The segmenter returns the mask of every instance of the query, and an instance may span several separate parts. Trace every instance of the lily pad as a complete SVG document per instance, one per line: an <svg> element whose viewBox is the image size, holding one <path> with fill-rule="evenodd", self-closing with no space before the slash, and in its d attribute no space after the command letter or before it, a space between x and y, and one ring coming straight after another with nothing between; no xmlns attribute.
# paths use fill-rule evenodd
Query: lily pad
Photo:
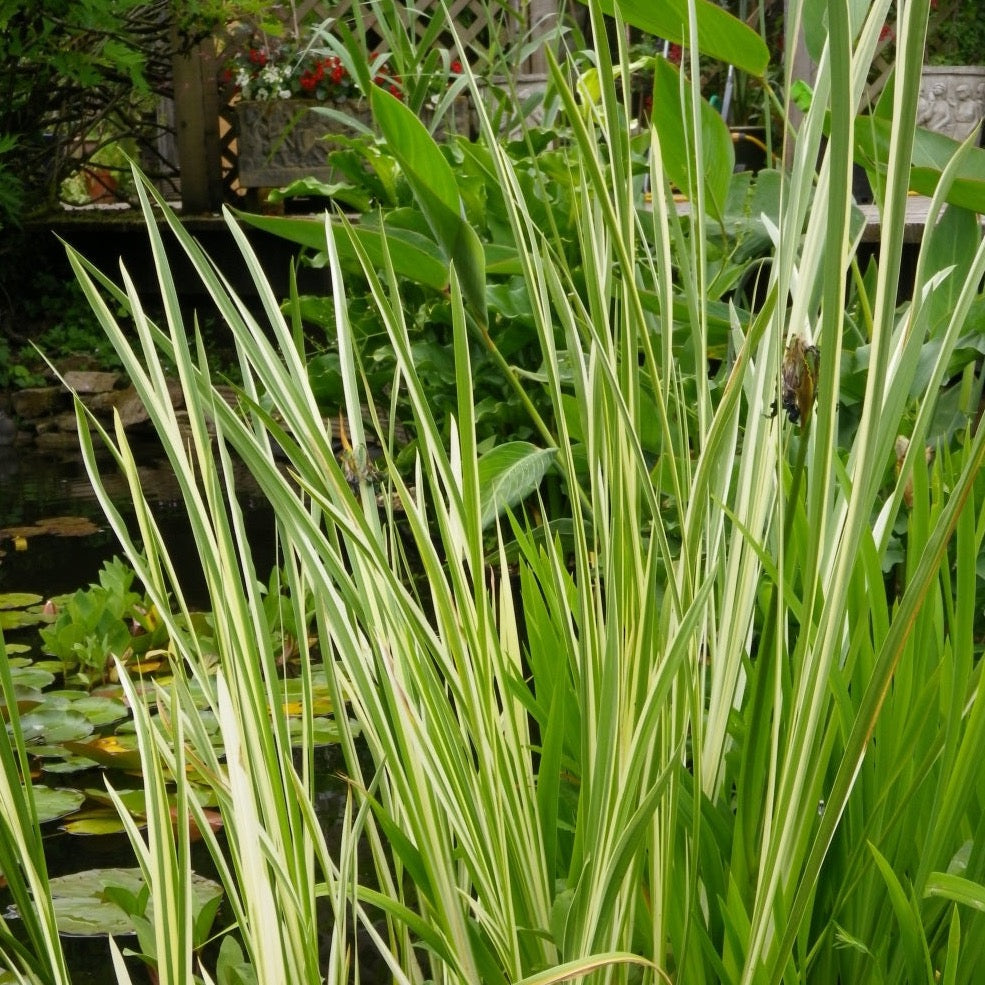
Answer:
<svg viewBox="0 0 985 985"><path fill-rule="evenodd" d="M90 518L77 516L57 516L40 520L31 525L4 528L0 530L0 541L6 538L17 539L43 535L73 537L87 537L97 533L101 530Z"/></svg>
<svg viewBox="0 0 985 985"><path fill-rule="evenodd" d="M81 936L130 935L134 933L133 924L124 910L108 898L107 889L118 887L136 896L144 885L139 868L108 868L104 869L92 869L52 879L49 884L59 933L66 936ZM193 873L192 889L196 910L222 896L223 890L218 883ZM17 917L17 911L12 906L7 912L7 917ZM152 906L148 905L147 919L152 919Z"/></svg>
<svg viewBox="0 0 985 985"><path fill-rule="evenodd" d="M95 728L83 714L70 710L56 710L50 711L40 708L21 717L21 726L25 739L29 743L55 745L78 741L90 735Z"/></svg>
<svg viewBox="0 0 985 985"><path fill-rule="evenodd" d="M31 666L11 667L11 675L14 683L23 686L42 690L54 682L55 678L50 672Z"/></svg>
<svg viewBox="0 0 985 985"><path fill-rule="evenodd" d="M66 749L75 754L84 756L95 761L102 766L125 770L139 770L142 765L135 735L112 735L95 739L89 742L72 741L64 743Z"/></svg>
<svg viewBox="0 0 985 985"><path fill-rule="evenodd" d="M98 768L99 764L95 761L85 756L67 754L63 754L63 758L57 759L45 759L41 766L42 771L49 774L68 774Z"/></svg>
<svg viewBox="0 0 985 985"><path fill-rule="evenodd" d="M60 830L75 836L99 836L123 833L125 828L118 814L114 811L89 812L84 816L67 822L59 826Z"/></svg>
<svg viewBox="0 0 985 985"><path fill-rule="evenodd" d="M28 627L42 621L42 617L38 614L30 610L18 609L9 609L0 611L0 629L9 630L14 630Z"/></svg>
<svg viewBox="0 0 985 985"><path fill-rule="evenodd" d="M337 743L340 738L337 724L333 718L319 718L314 718L312 723L313 729L313 742L315 746L322 746ZM293 742L300 742L302 734L302 723L301 719L291 718L288 723L289 733Z"/></svg>
<svg viewBox="0 0 985 985"><path fill-rule="evenodd" d="M113 723L127 717L129 713L127 706L120 700L102 697L85 696L76 700L72 705L73 709L84 715L93 725L98 727Z"/></svg>
<svg viewBox="0 0 985 985"><path fill-rule="evenodd" d="M85 801L85 794L79 790L49 787L42 785L34 785L33 790L39 823L43 823L55 820L73 813L77 811Z"/></svg>
<svg viewBox="0 0 985 985"><path fill-rule="evenodd" d="M20 687L15 685L14 691L18 712L22 714L40 706L44 699L43 693L33 688ZM5 700L0 696L0 721L9 722L9 714Z"/></svg>

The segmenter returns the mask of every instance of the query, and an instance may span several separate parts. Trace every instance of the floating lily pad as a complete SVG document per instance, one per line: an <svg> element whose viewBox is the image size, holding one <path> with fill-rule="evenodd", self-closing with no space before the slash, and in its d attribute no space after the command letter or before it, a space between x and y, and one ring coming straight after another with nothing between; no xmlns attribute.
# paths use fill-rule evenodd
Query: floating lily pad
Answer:
<svg viewBox="0 0 985 985"><path fill-rule="evenodd" d="M40 520L30 525L0 529L0 541L6 538L17 539L43 535L73 537L86 537L98 533L101 529L90 518L77 516L57 516Z"/></svg>
<svg viewBox="0 0 985 985"><path fill-rule="evenodd" d="M118 814L114 811L101 810L92 812L60 825L58 829L75 836L102 836L121 833L126 830Z"/></svg>
<svg viewBox="0 0 985 985"><path fill-rule="evenodd" d="M142 815L146 810L145 792L141 789L115 789L115 794L131 814ZM105 789L95 788L88 788L85 792L86 796L91 800L109 807L113 807L114 801Z"/></svg>
<svg viewBox="0 0 985 985"><path fill-rule="evenodd" d="M0 629L9 630L15 630L28 627L42 621L42 617L30 610L16 609L4 610L0 612Z"/></svg>
<svg viewBox="0 0 985 985"><path fill-rule="evenodd" d="M65 696L63 692L39 691L43 707L39 709L48 712L66 712L70 710L72 703L70 699Z"/></svg>
<svg viewBox="0 0 985 985"><path fill-rule="evenodd" d="M337 724L333 718L315 718L312 723L313 729L312 739L315 746L322 746L337 743L340 738ZM289 733L293 742L300 742L302 735L302 720L293 717L288 723Z"/></svg>
<svg viewBox="0 0 985 985"><path fill-rule="evenodd" d="M141 762L136 737L132 735L112 735L95 739L89 742L72 741L64 743L66 749L75 754L87 757L102 766L125 770L140 770Z"/></svg>
<svg viewBox="0 0 985 985"><path fill-rule="evenodd" d="M43 702L44 694L36 689L15 686L14 693L18 711L22 715L30 710L39 707ZM5 700L0 696L0 721L9 722L9 714Z"/></svg>
<svg viewBox="0 0 985 985"><path fill-rule="evenodd" d="M143 879L139 869L110 868L106 869L92 869L52 879L49 884L59 933L66 936L117 936L134 934L133 924L123 909L107 897L107 888L118 887L136 896L143 888ZM193 873L192 878L192 892L197 909L222 896L223 890L218 883ZM16 917L17 911L13 907L8 910L7 916ZM152 907L148 904L147 919L152 920Z"/></svg>
<svg viewBox="0 0 985 985"><path fill-rule="evenodd" d="M42 690L54 682L55 678L51 673L33 666L22 666L18 667L11 667L11 675L14 683L23 686Z"/></svg>
<svg viewBox="0 0 985 985"><path fill-rule="evenodd" d="M50 745L60 745L67 742L76 742L90 735L94 729L92 724L83 714L70 710L47 710L42 707L21 717L21 727L26 741L30 743Z"/></svg>
<svg viewBox="0 0 985 985"><path fill-rule="evenodd" d="M57 676L64 672L65 666L60 660L43 658L33 661L33 667L53 673Z"/></svg>
<svg viewBox="0 0 985 985"><path fill-rule="evenodd" d="M104 726L128 717L129 711L127 707L121 700L103 697L83 696L74 702L72 706L73 710L80 712L95 726Z"/></svg>
<svg viewBox="0 0 985 985"><path fill-rule="evenodd" d="M98 768L99 764L88 757L63 753L63 757L59 759L45 759L41 766L43 772L50 774L68 774Z"/></svg>
<svg viewBox="0 0 985 985"><path fill-rule="evenodd" d="M33 789L35 803L39 822L43 823L55 820L73 813L77 811L85 801L85 794L79 790L49 787L42 785L36 785Z"/></svg>

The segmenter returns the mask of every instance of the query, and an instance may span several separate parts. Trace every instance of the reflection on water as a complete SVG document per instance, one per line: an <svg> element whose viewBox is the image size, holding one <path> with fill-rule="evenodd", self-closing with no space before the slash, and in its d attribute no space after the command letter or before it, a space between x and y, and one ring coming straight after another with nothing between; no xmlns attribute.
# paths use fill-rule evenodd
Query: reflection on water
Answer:
<svg viewBox="0 0 985 985"><path fill-rule="evenodd" d="M0 447L0 593L14 591L33 592L47 598L83 587L95 580L104 561L123 552L112 530L107 526L79 453L70 449L55 451L26 446ZM179 574L186 597L195 604L207 605L200 568L174 472L156 448L137 448L141 482ZM263 577L274 562L273 525L269 509L263 508L254 485L247 475L236 477L258 573ZM30 536L18 551L13 538L3 536L4 529L32 525L63 516L91 517L100 530L87 537ZM128 485L108 455L100 459L101 478L119 512L129 521L133 516Z"/></svg>

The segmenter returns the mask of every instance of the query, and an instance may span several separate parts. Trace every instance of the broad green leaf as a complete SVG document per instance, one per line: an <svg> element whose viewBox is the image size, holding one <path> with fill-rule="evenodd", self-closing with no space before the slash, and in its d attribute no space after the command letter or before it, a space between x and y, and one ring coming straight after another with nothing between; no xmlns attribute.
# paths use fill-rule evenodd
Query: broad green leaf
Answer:
<svg viewBox="0 0 985 985"><path fill-rule="evenodd" d="M529 442L515 441L497 446L479 458L477 465L481 503L481 522L483 529L494 521L503 511L516 505L536 490L555 459L556 450L539 448Z"/></svg>
<svg viewBox="0 0 985 985"><path fill-rule="evenodd" d="M354 225L350 231L375 264L382 265L384 256L383 239L396 272L410 280L438 290L445 290L448 282L447 264L434 242L409 230L386 227L383 232ZM324 253L326 249L324 218L278 217L236 212L237 217L247 224L301 245ZM343 262L350 265L359 263L347 236L336 236L336 243Z"/></svg>
<svg viewBox="0 0 985 985"><path fill-rule="evenodd" d="M83 714L69 710L46 711L42 708L31 712L21 718L21 726L26 741L30 744L60 744L66 742L79 740L91 734L94 726Z"/></svg>
<svg viewBox="0 0 985 985"><path fill-rule="evenodd" d="M710 0L693 0L697 25L698 48L701 53L733 65L737 68L756 76L763 76L769 61L769 50L759 34ZM688 0L614 0L615 6L626 23L648 33L678 44L687 45L690 39L688 27ZM612 0L602 0L601 7L608 15L615 13Z"/></svg>
<svg viewBox="0 0 985 985"><path fill-rule="evenodd" d="M370 99L375 118L393 154L397 158L430 227L449 262L455 264L464 296L482 326L487 324L485 285L485 256L478 235L466 219L452 168L427 130L414 113L396 98L381 88L375 86Z"/></svg>
<svg viewBox="0 0 985 985"><path fill-rule="evenodd" d="M911 190L930 196L936 189L944 169L961 145L945 135L921 128L915 130L909 186ZM985 214L985 150L971 146L960 163L953 183L946 196L947 203ZM892 121L875 116L862 116L855 118L856 161L878 177L885 174L889 152Z"/></svg>
<svg viewBox="0 0 985 985"><path fill-rule="evenodd" d="M11 667L11 676L16 686L41 690L53 683L55 677L51 672L34 666L27 667Z"/></svg>
<svg viewBox="0 0 985 985"><path fill-rule="evenodd" d="M701 130L702 165L699 173L695 155L696 142L690 112L682 106L679 71L665 59L657 57L654 61L654 98L652 120L658 139L663 163L669 177L694 203L697 199L698 181L702 182L709 210L716 219L723 221L734 164L734 149L728 127L720 116L704 98L699 102Z"/></svg>
<svg viewBox="0 0 985 985"><path fill-rule="evenodd" d="M60 825L60 829L68 834L76 836L101 836L121 833L126 829L116 813L105 812L91 815L67 822Z"/></svg>
<svg viewBox="0 0 985 985"><path fill-rule="evenodd" d="M73 703L73 710L82 713L94 726L101 726L113 723L127 717L129 713L127 706L120 700L102 697L84 696Z"/></svg>
<svg viewBox="0 0 985 985"><path fill-rule="evenodd" d="M884 96L874 115L859 114L854 121L854 161L868 171L874 189L881 188L887 169L893 121L885 115L888 103ZM915 130L908 190L929 196L933 195L945 168L962 145L945 135L918 126ZM985 149L973 146L966 149L945 197L947 203L985 215ZM792 97L802 110L809 110L813 97L812 89L802 82L797 82L792 91ZM826 116L824 131L830 133L829 121Z"/></svg>

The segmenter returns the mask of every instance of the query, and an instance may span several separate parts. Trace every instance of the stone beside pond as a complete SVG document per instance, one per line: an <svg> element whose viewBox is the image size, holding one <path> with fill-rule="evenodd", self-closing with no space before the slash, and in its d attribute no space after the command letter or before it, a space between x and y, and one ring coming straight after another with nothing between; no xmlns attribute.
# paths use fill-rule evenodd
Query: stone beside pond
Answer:
<svg viewBox="0 0 985 985"><path fill-rule="evenodd" d="M73 391L89 411L102 423L112 423L114 410L127 430L136 428L148 421L147 411L132 385L128 384L120 373L78 368L65 368L58 370L64 383L54 379L47 385L16 390L0 395L0 447L33 444L40 449L55 451L78 448L78 430L73 405ZM185 417L183 398L178 382L169 385L169 392L178 422Z"/></svg>

